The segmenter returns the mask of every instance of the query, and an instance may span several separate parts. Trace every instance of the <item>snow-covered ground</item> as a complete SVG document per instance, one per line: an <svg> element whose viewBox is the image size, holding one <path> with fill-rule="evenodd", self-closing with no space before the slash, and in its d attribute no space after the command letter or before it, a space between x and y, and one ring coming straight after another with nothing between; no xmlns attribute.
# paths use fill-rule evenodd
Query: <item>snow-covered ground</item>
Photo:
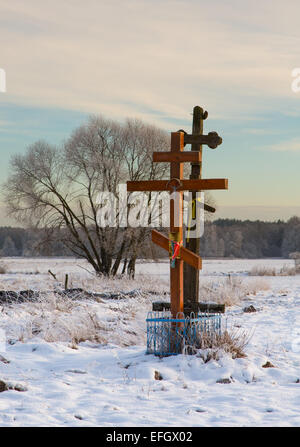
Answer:
<svg viewBox="0 0 300 447"><path fill-rule="evenodd" d="M267 266L279 269L284 265L292 266L292 260L206 260L200 280L212 284L225 284L229 274L239 280L242 293L241 299L227 309L223 321L228 330L247 334L250 339L245 349L246 357L233 360L229 354L221 354L219 359L205 363L200 356L181 355L163 358L145 354L146 332L145 318L153 300L167 299L169 266L167 262L156 263L142 262L138 264L136 280L117 279L113 280L95 279L84 262L70 259L4 259L8 273L0 275L0 290L18 290L30 289L50 291L38 303L0 304L0 326L7 341L0 345L0 380L6 383L10 389L0 393L0 426L7 426L206 426L300 426L300 276L248 277L247 273L255 266ZM71 287L78 287L97 292L132 292L128 295L121 293L120 299L77 300L73 301L55 296L51 291L63 283L65 273L69 273ZM243 308L252 304L258 311L253 313L243 313ZM49 269L57 276L57 281L47 273ZM262 368L269 361L274 367ZM162 380L155 380L155 370ZM216 383L224 378L226 383Z"/></svg>

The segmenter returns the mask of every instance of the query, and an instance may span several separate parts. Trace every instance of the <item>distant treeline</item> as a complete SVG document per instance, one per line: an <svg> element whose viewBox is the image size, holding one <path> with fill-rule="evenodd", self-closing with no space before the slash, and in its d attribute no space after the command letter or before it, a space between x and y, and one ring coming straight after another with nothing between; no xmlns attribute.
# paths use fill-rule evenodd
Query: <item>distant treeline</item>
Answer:
<svg viewBox="0 0 300 447"><path fill-rule="evenodd" d="M253 221L248 220L244 221L232 219L220 219L210 223L206 223L204 234L201 240L201 255L204 257L223 257L246 258L280 257L287 258L290 252L300 251L300 218L294 217L287 222L279 220L275 222Z"/></svg>
<svg viewBox="0 0 300 447"><path fill-rule="evenodd" d="M294 216L286 222L279 220L275 222L253 221L248 220L244 221L233 219L220 219L213 222L206 222L204 234L201 239L201 257L208 257L260 258L269 257L280 257L287 258L290 252L300 251L300 218ZM9 227L0 227L0 256L4 257L13 256L72 256L72 253L60 242L51 242L46 245L41 243L44 237L43 230L17 228ZM142 252L138 255L145 258L149 256L149 248L145 249L145 253ZM157 255L162 255L163 252L153 252Z"/></svg>
<svg viewBox="0 0 300 447"><path fill-rule="evenodd" d="M72 254L60 241L56 242L42 243L45 239L45 234L43 230L39 229L29 229L9 227L0 227L0 257L10 257L21 256L25 257L46 256L72 256Z"/></svg>

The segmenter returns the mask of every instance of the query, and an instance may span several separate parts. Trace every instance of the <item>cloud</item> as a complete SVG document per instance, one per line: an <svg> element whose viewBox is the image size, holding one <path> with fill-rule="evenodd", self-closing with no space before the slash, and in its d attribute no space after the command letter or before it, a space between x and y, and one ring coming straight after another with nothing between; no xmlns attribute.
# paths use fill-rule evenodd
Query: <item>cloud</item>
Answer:
<svg viewBox="0 0 300 447"><path fill-rule="evenodd" d="M5 120L0 120L0 132L4 132L9 131L10 127L12 124L12 122Z"/></svg>
<svg viewBox="0 0 300 447"><path fill-rule="evenodd" d="M270 145L265 146L260 149L262 149L271 151L282 152L300 152L300 138L297 138L285 141L284 141Z"/></svg>
<svg viewBox="0 0 300 447"><path fill-rule="evenodd" d="M181 119L197 103L206 107L211 117L225 119L240 119L255 114L257 110L274 109L274 102L285 99L296 100L290 88L292 67L299 66L299 39L296 35L299 7L291 1L289 6L276 1L263 4L253 1L246 2L228 1L225 6L221 1L214 0L209 3L175 0L109 0L83 2L76 0L62 2L54 0L50 3L28 0L24 3L13 0L2 7L0 22L1 57L0 66L6 69L7 77L6 101L49 107L59 107L104 114L112 117L137 116L167 127L171 126L172 120Z"/></svg>
<svg viewBox="0 0 300 447"><path fill-rule="evenodd" d="M242 133L246 133L252 135L270 135L279 134L279 131L277 131L273 129L255 128L245 128L240 130Z"/></svg>

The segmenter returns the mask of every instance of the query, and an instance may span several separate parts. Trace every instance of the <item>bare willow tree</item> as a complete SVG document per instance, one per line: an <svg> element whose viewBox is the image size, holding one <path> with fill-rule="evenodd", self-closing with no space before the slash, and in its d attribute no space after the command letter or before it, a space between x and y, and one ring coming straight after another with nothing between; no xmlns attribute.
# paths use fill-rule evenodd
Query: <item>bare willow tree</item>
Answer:
<svg viewBox="0 0 300 447"><path fill-rule="evenodd" d="M123 124L94 115L83 125L76 129L62 147L55 147L43 141L39 141L30 146L24 155L16 155L11 160L11 170L8 180L4 186L4 193L9 215L25 224L47 229L47 237L58 238L77 256L86 259L97 274L116 275L122 260L126 260L128 273L133 276L137 257L149 230L145 228L127 228L119 225L119 215L122 210L118 209L114 226L103 227L98 221L104 204L99 202L99 191L110 191L118 201L119 195L118 185L129 180L158 179L163 177L168 166L164 164L153 164L152 159L153 151L169 151L169 136L165 131L137 120L129 119ZM126 210L131 212L131 205L126 202Z"/></svg>

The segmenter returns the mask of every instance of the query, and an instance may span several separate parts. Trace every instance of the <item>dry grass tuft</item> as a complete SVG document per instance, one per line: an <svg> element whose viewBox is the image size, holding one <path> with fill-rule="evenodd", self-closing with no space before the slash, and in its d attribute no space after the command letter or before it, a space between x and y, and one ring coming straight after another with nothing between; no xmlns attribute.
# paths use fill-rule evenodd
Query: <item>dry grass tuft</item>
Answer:
<svg viewBox="0 0 300 447"><path fill-rule="evenodd" d="M249 276L294 276L297 274L296 269L295 267L291 267L287 265L284 265L281 269L277 270L275 268L271 268L266 266L254 266L249 273Z"/></svg>
<svg viewBox="0 0 300 447"><path fill-rule="evenodd" d="M266 290L270 288L267 281L258 279L246 280L239 276L229 276L224 280L212 281L205 283L200 283L200 301L207 302L214 302L220 304L225 304L226 306L230 306L238 304L250 294L255 294L259 291Z"/></svg>
<svg viewBox="0 0 300 447"><path fill-rule="evenodd" d="M295 276L297 273L297 271L295 267L290 267L286 265L284 265L279 271L278 275L281 276Z"/></svg>
<svg viewBox="0 0 300 447"><path fill-rule="evenodd" d="M26 302L4 306L2 310L2 327L6 330L7 340L17 340L24 342L37 336L48 342L68 342L75 350L79 343L87 341L103 344L112 343L121 346L128 346L145 342L144 314L143 309L147 304L142 296L135 299L123 299L100 304L92 300L74 300L48 292L41 295L37 302ZM143 318L140 322L140 316L136 313L142 313Z"/></svg>
<svg viewBox="0 0 300 447"><path fill-rule="evenodd" d="M245 289L247 293L247 295L256 295L257 292L262 291L268 290L270 289L270 285L268 281L262 278L252 278L246 282L245 283Z"/></svg>
<svg viewBox="0 0 300 447"><path fill-rule="evenodd" d="M254 266L249 273L250 276L276 276L276 269L272 267L272 268L265 266Z"/></svg>
<svg viewBox="0 0 300 447"><path fill-rule="evenodd" d="M217 334L208 334L204 335L200 338L198 344L192 348L186 347L186 353L195 353L206 363L212 360L218 360L225 353L230 354L233 359L246 357L244 350L248 343L249 343L250 337L249 335L243 332L238 331L228 332L226 329L221 335Z"/></svg>

